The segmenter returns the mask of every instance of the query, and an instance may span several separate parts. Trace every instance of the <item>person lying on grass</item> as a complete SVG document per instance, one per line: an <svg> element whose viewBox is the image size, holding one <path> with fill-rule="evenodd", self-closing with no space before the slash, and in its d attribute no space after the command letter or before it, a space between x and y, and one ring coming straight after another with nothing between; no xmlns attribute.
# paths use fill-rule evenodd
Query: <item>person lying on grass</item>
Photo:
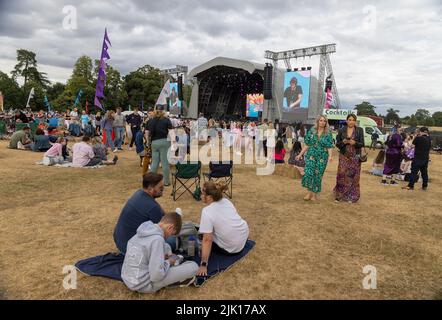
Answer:
<svg viewBox="0 0 442 320"><path fill-rule="evenodd" d="M247 222L241 218L233 204L227 199L223 197L223 193L228 189L227 185L209 181L204 184L201 193L202 200L207 206L202 209L199 232L203 234L201 257L201 263L197 275L202 276L207 276L207 267L210 254L212 251L226 255L234 255L240 253L243 249L248 239L249 233L249 228Z"/></svg>
<svg viewBox="0 0 442 320"><path fill-rule="evenodd" d="M121 276L123 281L130 290L142 293L153 293L172 284L191 284L198 270L198 265L192 261L187 261L181 264L176 265L177 260L177 256L172 255L170 246L166 243L165 239L173 235L178 235L182 226L182 218L178 213L172 212L164 215L158 224L155 224L151 221L144 222L139 227L136 234L128 241L127 250L122 268Z"/></svg>

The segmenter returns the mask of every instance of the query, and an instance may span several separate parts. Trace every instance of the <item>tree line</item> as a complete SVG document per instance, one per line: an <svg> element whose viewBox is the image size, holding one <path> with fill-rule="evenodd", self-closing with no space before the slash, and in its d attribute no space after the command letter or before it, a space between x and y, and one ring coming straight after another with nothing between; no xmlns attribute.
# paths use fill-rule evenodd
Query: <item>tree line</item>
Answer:
<svg viewBox="0 0 442 320"><path fill-rule="evenodd" d="M365 101L357 105L353 108L358 111L358 115L364 115L379 116L384 118L384 123L391 125L395 123L408 125L411 126L417 126L419 125L431 127L432 126L442 126L442 112L434 112L432 115L430 111L423 109L417 109L415 113L410 116L406 116L401 118L399 115L400 111L393 108L389 108L386 115L380 115L375 112L376 107L369 102Z"/></svg>
<svg viewBox="0 0 442 320"><path fill-rule="evenodd" d="M39 71L35 52L19 49L17 53L17 63L9 75L0 70L0 91L4 94L4 108L24 109L29 93L34 87L34 95L29 104L32 110L47 110L44 100L45 94L53 110L63 111L73 107L79 91L83 92L76 108L85 109L87 100L90 110L94 110L94 98L99 64L99 60L93 60L85 55L78 58L73 67L72 73L66 84L58 82L52 83L47 79L47 74ZM104 105L108 109L115 109L118 105L125 109L136 106L146 109L154 106L164 84L166 80L165 76L161 74L159 69L148 65L139 68L124 76L115 68L107 63L106 68L106 80ZM183 86L183 93L185 101L189 104L191 90L190 86ZM18 79L22 80L23 84L19 85Z"/></svg>

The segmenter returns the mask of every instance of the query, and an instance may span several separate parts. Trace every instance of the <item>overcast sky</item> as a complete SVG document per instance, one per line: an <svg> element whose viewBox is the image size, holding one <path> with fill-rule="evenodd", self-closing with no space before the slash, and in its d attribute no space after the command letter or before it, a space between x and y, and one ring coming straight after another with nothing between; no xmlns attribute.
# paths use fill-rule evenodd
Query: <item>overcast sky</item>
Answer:
<svg viewBox="0 0 442 320"><path fill-rule="evenodd" d="M218 56L242 59L263 63L265 50L280 51L330 43L337 43L337 52L330 57L343 107L351 107L363 100L369 101L378 107L377 111L383 114L388 107L395 106L403 117L414 112L418 107L426 108L433 112L442 110L442 0L362 1L320 0L300 1L278 0L209 0L173 1L129 0L105 1L0 0L0 70L9 74L16 62L16 50L23 47L36 53L40 70L47 72L50 80L65 82L71 74L73 65L79 56L87 55L95 59L100 55L104 27L107 27L112 46L109 51L111 58L109 62L124 75L146 64L161 68L173 67L178 64L187 65L190 69ZM292 60L292 67L312 66L314 75L318 75L319 59ZM72 10L67 6L72 4L76 10L77 28L72 23Z"/></svg>

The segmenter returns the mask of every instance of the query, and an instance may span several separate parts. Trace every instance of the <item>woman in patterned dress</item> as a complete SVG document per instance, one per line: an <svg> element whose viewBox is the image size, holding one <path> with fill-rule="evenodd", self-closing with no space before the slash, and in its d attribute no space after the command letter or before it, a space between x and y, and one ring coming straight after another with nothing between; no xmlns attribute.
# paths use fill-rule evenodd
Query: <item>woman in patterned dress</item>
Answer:
<svg viewBox="0 0 442 320"><path fill-rule="evenodd" d="M323 115L317 118L316 123L307 133L304 140L305 144L302 151L295 159L300 160L305 153L305 173L302 179L302 186L308 190L307 194L303 199L307 201L317 201L317 194L321 192L322 177L329 161L332 161L332 155L333 141L331 132L328 123L328 119Z"/></svg>
<svg viewBox="0 0 442 320"><path fill-rule="evenodd" d="M362 128L356 126L357 116L351 113L347 118L347 126L346 126L339 130L336 139L336 145L340 151L336 185L334 189L335 199L336 202L345 201L355 203L360 199L360 182L361 163L359 160L359 156L361 153L361 149L364 145L364 133Z"/></svg>

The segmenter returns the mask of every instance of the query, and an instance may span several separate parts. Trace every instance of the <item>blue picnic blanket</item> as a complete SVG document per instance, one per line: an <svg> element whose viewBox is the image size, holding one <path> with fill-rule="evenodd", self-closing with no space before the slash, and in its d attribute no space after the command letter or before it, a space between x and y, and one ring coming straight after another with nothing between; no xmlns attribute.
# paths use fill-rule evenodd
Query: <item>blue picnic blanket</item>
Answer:
<svg viewBox="0 0 442 320"><path fill-rule="evenodd" d="M75 265L78 270L83 273L90 276L99 276L122 281L121 275L121 271L124 260L124 255L120 253L106 253L108 254L93 257L78 261ZM220 253L212 252L209 258L208 265L208 277L197 277L194 285L198 287L203 285L205 281L232 267L236 263L246 256L256 243L252 240L248 240L243 250L236 255L230 256L224 255ZM197 256L192 259L198 264L200 263L200 257Z"/></svg>

